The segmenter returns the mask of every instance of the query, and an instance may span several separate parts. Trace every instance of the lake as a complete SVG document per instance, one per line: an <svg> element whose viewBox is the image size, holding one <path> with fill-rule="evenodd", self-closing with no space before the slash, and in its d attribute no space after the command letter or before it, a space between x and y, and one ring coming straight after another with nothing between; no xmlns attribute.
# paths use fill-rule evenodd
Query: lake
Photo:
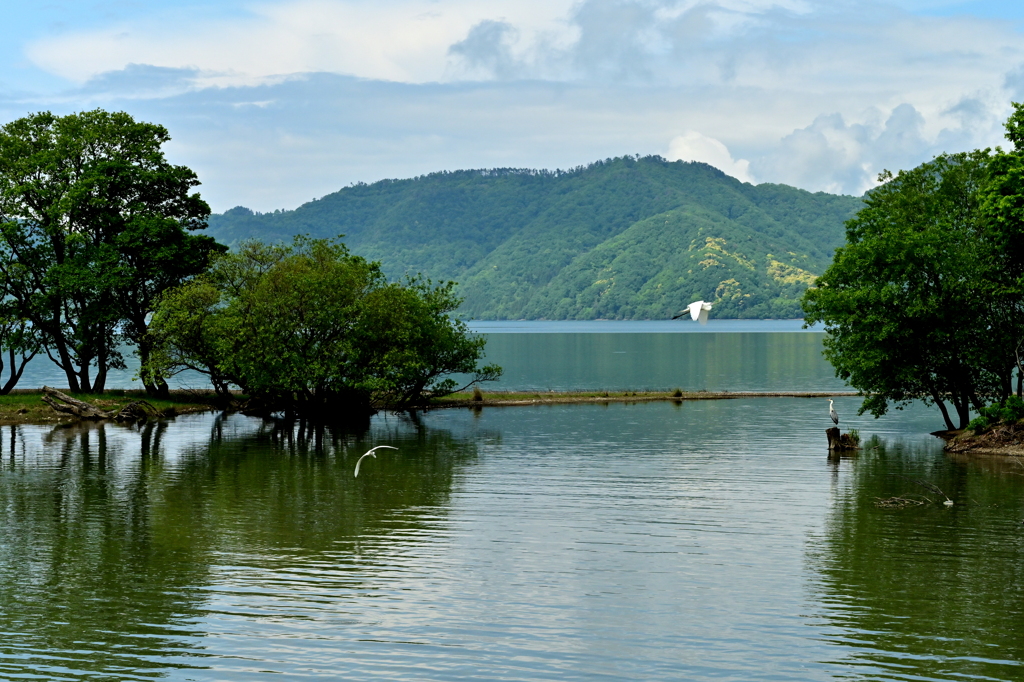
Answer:
<svg viewBox="0 0 1024 682"><path fill-rule="evenodd" d="M472 330L487 335L486 362L495 362L505 369L501 380L485 386L485 390L675 390L814 391L849 390L821 355L823 333L802 329L802 320L719 320L704 326L688 321L608 321L586 322L508 321L471 323Z"/></svg>
<svg viewBox="0 0 1024 682"><path fill-rule="evenodd" d="M942 427L938 413L917 405L879 420L855 416L858 398L837 399L842 426L859 430L865 449L851 457L830 461L825 449L828 403L823 399L760 398L740 400L440 410L414 415L379 415L360 433L208 413L133 429L111 425L0 427L0 505L4 530L0 553L0 678L90 680L422 679L549 680L1020 680L1024 653L1024 466L1013 460L952 460L928 432ZM489 331L489 355L510 368L503 380L508 387L616 387L619 380L652 387L780 389L841 388L819 357L821 334L796 330L680 333L552 330L533 333ZM363 460L358 479L352 473L360 454L381 443L398 447ZM898 508L878 504L896 496L922 503Z"/></svg>

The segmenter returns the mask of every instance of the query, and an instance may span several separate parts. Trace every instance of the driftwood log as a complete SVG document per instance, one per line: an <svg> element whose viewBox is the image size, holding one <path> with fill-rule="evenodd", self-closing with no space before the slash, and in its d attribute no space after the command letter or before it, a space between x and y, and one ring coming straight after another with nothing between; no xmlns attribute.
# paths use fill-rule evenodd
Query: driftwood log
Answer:
<svg viewBox="0 0 1024 682"><path fill-rule="evenodd" d="M826 430L826 434L828 439L828 447L830 451L836 452L856 450L859 448L856 442L847 434L841 434L839 427L832 427Z"/></svg>
<svg viewBox="0 0 1024 682"><path fill-rule="evenodd" d="M135 400L128 403L119 410L114 412L103 410L89 403L75 398L55 389L44 386L42 400L58 413L73 415L82 419L93 420L109 420L133 422L140 422L159 416L159 412L153 405L143 400Z"/></svg>
<svg viewBox="0 0 1024 682"><path fill-rule="evenodd" d="M77 399L50 387L44 386L42 400L59 413L72 415L84 419L96 420L113 419L114 413L102 410L86 402Z"/></svg>

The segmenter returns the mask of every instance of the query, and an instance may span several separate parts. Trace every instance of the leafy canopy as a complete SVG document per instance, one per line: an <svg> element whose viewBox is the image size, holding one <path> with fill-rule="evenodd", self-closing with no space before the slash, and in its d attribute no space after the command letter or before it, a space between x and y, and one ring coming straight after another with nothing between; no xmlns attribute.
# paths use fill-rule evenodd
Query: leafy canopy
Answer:
<svg viewBox="0 0 1024 682"><path fill-rule="evenodd" d="M168 163L160 149L170 136L163 126L136 121L126 113L97 110L64 116L41 112L13 121L0 128L0 272L6 279L8 299L42 340L48 354L65 371L71 390L102 390L108 368L124 366L119 349L122 341L137 344L144 363L150 349L146 340L146 318L157 294L204 270L212 254L225 249L209 237L193 235L189 231L205 227L210 208L193 190L199 183L193 170ZM144 379L148 390L167 391L161 377L152 375Z"/></svg>
<svg viewBox="0 0 1024 682"><path fill-rule="evenodd" d="M861 409L880 417L892 402L899 408L916 399L939 406L949 429L954 428L950 406L962 428L968 424L970 409L979 409L986 400L1004 400L1009 395L1016 358L1014 352L1021 329L1020 318L1007 313L1021 303L1020 288L1007 287L1006 276L1013 259L1005 257L1006 229L998 225L986 208L1004 155L985 150L940 156L912 170L882 174L883 184L866 195L866 206L847 223L847 244L836 251L833 263L803 297L807 323L824 322L826 330L825 353L839 376L867 395Z"/></svg>
<svg viewBox="0 0 1024 682"><path fill-rule="evenodd" d="M404 284L388 283L377 264L353 255L338 241L297 237L290 247L250 241L217 260L207 274L163 295L150 325L161 351L154 361L162 373L189 367L207 373L221 393L233 383L250 396L258 411L289 411L318 416L336 414L342 409L359 415L383 406L402 408L421 403L430 396L451 393L457 385L451 374L473 374L472 383L498 378L501 370L495 366L478 367L485 339L468 335L465 324L449 316L458 304L451 282L437 286L417 279Z"/></svg>

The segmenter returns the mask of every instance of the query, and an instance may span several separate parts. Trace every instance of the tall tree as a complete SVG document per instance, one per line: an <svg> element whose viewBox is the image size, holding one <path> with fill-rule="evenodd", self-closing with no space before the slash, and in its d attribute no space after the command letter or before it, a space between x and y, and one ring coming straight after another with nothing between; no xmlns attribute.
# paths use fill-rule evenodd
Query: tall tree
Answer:
<svg viewBox="0 0 1024 682"><path fill-rule="evenodd" d="M981 193L981 209L986 219L986 237L992 243L991 258L986 262L991 271L990 279L992 283L990 296L997 312L1003 333L1001 341L1012 352L1017 371L1017 396L1024 394L1024 103L1013 103L1014 111L1005 123L1006 137L1013 145L1013 149L1008 151L997 150L989 164L989 177ZM1010 393L1007 386L1003 393Z"/></svg>
<svg viewBox="0 0 1024 682"><path fill-rule="evenodd" d="M153 335L160 345L153 362L164 372L184 367L206 372L221 392L234 383L250 396L253 408L335 418L345 414L361 416L383 406L402 408L422 403L428 396L446 395L457 387L450 374L472 375L471 383L494 379L501 374L498 366L477 367L485 340L470 336L464 324L449 315L459 304L451 283L435 286L427 282L387 283L378 265L350 254L344 246L333 241L298 238L292 246L272 246L250 241L216 261L208 273L162 296L152 320Z"/></svg>
<svg viewBox="0 0 1024 682"><path fill-rule="evenodd" d="M170 139L165 127L136 121L126 113L97 110L64 116L42 111L0 127L0 270L21 313L42 336L50 358L64 370L71 391L102 391L109 368L124 367L119 348L123 340L137 344L142 355L149 353L145 321L153 298L165 289L201 272L218 248L210 238L191 235L187 231L205 227L210 208L193 189L199 183L193 170L168 163L160 147ZM167 391L161 376L143 376L146 387L152 394Z"/></svg>
<svg viewBox="0 0 1024 682"><path fill-rule="evenodd" d="M880 417L893 402L898 408L916 399L939 406L948 428L954 429L953 411L961 429L968 423L970 410L979 408L986 399L1005 397L1015 363L1007 349L1008 329L999 296L993 296L1001 274L995 269L997 244L981 206L981 194L988 181L989 150L940 156L914 169L880 177L885 183L867 194L865 208L847 223L847 244L836 251L834 262L805 295L803 304L807 323L825 322L825 353L839 376L867 395L861 409Z"/></svg>

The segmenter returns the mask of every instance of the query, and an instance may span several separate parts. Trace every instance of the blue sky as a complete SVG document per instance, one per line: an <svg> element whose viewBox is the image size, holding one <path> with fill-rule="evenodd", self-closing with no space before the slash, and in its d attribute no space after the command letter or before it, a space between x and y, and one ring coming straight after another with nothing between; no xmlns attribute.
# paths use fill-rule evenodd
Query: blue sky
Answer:
<svg viewBox="0 0 1024 682"><path fill-rule="evenodd" d="M354 182L409 176L445 169L489 167L566 168L608 157L639 153L706 161L748 182L783 182L816 191L861 193L883 169L909 168L939 153L1000 144L1010 102L1024 100L1024 2L745 0L284 0L202 2L145 0L45 1L5 7L6 49L0 53L0 123L43 109L61 113L102 107L166 125L173 136L167 155L199 172L203 194L218 212L239 204L263 211L293 207Z"/></svg>

